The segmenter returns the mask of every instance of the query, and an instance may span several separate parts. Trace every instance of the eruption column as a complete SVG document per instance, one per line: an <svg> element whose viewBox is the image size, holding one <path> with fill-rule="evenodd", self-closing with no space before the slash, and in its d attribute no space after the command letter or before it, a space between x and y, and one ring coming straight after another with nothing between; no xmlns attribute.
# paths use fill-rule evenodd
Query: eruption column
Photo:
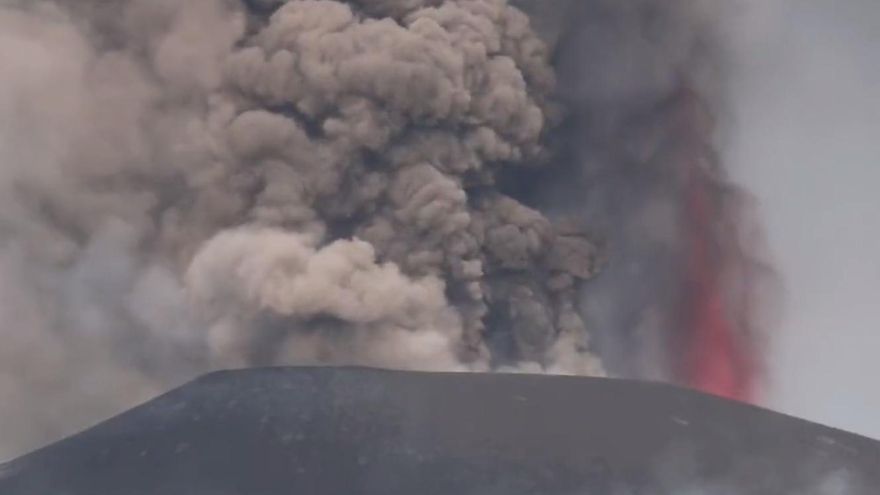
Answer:
<svg viewBox="0 0 880 495"><path fill-rule="evenodd" d="M746 329L740 328L734 314L735 305L724 292L723 281L726 262L736 262L724 254L730 248L726 245L737 237L721 231L724 214L723 194L712 194L718 183L711 175L715 159L704 143L708 142L706 135L711 125L700 110L700 100L691 93L682 98L683 102L679 130L683 135L683 156L681 161L685 178L685 215L684 227L687 240L687 261L685 265L685 291L683 317L685 328L684 381L690 386L709 393L746 402L752 398L754 373L749 363L752 359L745 344Z"/></svg>

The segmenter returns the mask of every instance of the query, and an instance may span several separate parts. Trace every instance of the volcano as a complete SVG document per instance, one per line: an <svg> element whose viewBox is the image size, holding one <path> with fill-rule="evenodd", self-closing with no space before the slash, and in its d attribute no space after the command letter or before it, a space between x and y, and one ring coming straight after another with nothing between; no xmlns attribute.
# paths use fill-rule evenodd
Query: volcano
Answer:
<svg viewBox="0 0 880 495"><path fill-rule="evenodd" d="M880 442L724 399L666 385L605 379L505 374L448 374L397 372L354 368L278 368L213 373L82 433L4 465L0 479L0 492L5 495L62 494L166 495L383 494L604 494L705 493L760 494L846 493L852 495L875 493L880 483Z"/></svg>

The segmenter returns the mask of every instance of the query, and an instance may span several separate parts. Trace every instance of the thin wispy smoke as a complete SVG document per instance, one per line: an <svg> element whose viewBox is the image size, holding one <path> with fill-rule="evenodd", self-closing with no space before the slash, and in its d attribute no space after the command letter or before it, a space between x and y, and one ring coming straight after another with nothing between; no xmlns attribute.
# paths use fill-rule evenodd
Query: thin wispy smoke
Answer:
<svg viewBox="0 0 880 495"><path fill-rule="evenodd" d="M877 375L872 355L880 342L877 280L880 269L875 253L880 245L880 225L868 220L880 207L874 186L880 178L876 164L880 156L876 136L880 130L880 66L875 55L880 45L880 4L869 0L849 0L842 2L775 0L754 2L736 24L731 37L737 50L737 69L732 79L733 121L724 151L738 178L760 198L775 262L786 284L785 312L769 345L773 359L767 363L769 379L766 403L780 410L880 438L880 424L877 419L880 397L871 381Z"/></svg>

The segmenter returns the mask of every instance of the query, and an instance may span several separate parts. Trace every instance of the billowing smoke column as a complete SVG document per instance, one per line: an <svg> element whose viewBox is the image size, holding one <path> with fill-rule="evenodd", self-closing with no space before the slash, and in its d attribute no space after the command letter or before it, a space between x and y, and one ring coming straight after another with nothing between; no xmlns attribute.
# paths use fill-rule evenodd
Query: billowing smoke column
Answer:
<svg viewBox="0 0 880 495"><path fill-rule="evenodd" d="M583 374L616 374L685 381L724 394L746 398L750 387L738 292L725 280L733 250L720 173L711 157L711 124L704 122L715 78L712 53L700 53L715 10L692 2L578 2L554 52L532 29L529 17L503 0L268 0L86 0L77 2L10 2L0 9L0 55L6 75L0 83L0 329L0 419L0 452L49 439L210 368L288 364L352 364L435 370L509 370Z"/></svg>

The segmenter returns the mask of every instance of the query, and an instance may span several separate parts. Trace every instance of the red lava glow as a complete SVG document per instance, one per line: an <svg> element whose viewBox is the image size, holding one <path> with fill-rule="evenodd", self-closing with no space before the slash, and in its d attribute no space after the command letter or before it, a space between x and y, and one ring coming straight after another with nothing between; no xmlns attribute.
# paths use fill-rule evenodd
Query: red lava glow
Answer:
<svg viewBox="0 0 880 495"><path fill-rule="evenodd" d="M689 294L687 300L686 357L684 375L687 385L708 393L748 403L753 398L755 373L751 365L751 357L745 345L745 334L730 317L721 282L721 271L723 256L719 255L717 243L713 242L712 230L717 211L710 198L707 181L700 167L692 166L687 194L687 214L689 222L689 244L690 250L687 268L688 272Z"/></svg>

